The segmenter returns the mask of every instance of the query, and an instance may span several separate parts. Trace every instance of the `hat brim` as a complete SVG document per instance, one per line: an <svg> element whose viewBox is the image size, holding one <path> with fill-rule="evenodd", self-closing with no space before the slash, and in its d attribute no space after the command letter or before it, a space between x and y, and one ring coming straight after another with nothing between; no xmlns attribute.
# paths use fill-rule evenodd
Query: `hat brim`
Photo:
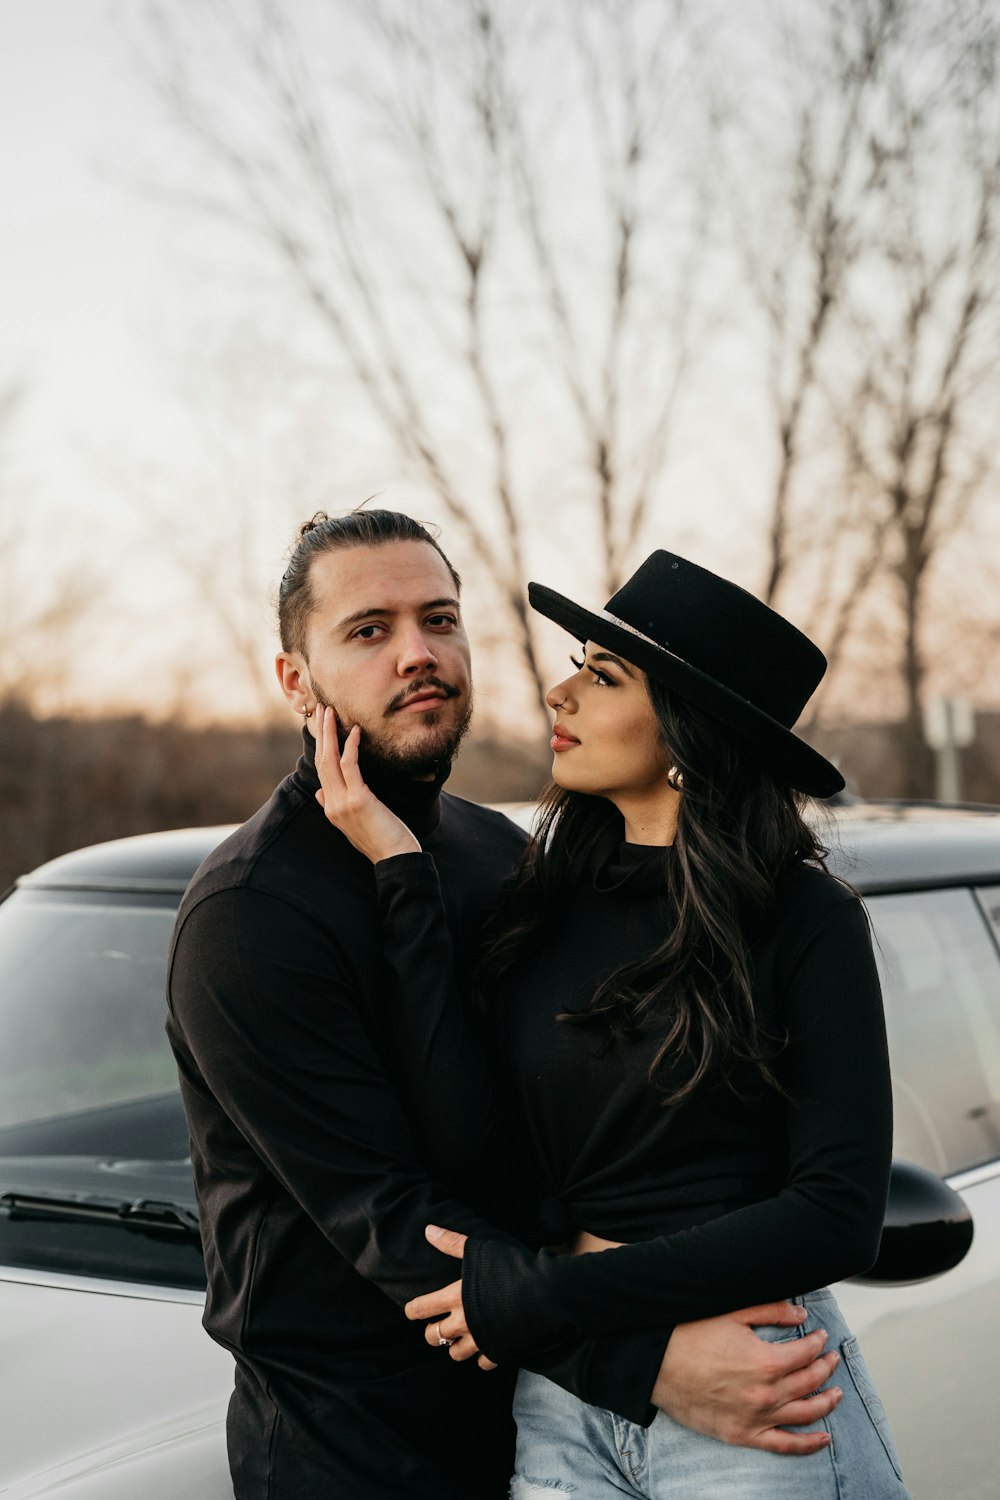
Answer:
<svg viewBox="0 0 1000 1500"><path fill-rule="evenodd" d="M530 607L558 624L580 642L590 641L618 652L623 658L670 687L764 752L771 767L793 787L817 798L829 798L845 788L844 778L834 765L784 725L729 688L675 654L601 614L587 609L544 585L529 582L528 591Z"/></svg>

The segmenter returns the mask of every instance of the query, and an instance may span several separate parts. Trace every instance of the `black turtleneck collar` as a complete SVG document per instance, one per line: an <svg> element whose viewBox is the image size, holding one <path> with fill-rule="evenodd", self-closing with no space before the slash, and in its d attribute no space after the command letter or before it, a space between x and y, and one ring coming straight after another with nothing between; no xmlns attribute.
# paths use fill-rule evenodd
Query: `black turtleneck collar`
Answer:
<svg viewBox="0 0 1000 1500"><path fill-rule="evenodd" d="M594 886L598 891L619 893L630 896L639 896L663 892L665 883L665 865L672 853L671 846L653 846L619 842L614 846L606 860L594 875Z"/></svg>
<svg viewBox="0 0 1000 1500"><path fill-rule="evenodd" d="M586 863L595 891L613 892L632 897L663 892L665 883L665 863L672 855L672 846L642 845L625 842L623 820L616 814L596 839Z"/></svg>
<svg viewBox="0 0 1000 1500"><path fill-rule="evenodd" d="M422 841L435 831L440 820L440 793L452 767L449 761L431 781L415 780L393 771L365 769L365 779L370 788L410 829ZM312 797L321 785L315 766L316 741L307 727L303 726L303 749L296 766L293 779Z"/></svg>

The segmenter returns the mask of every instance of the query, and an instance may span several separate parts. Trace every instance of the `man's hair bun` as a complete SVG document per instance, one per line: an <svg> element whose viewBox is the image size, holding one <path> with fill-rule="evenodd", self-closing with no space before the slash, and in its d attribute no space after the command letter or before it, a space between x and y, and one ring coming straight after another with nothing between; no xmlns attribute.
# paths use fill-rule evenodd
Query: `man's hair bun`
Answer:
<svg viewBox="0 0 1000 1500"><path fill-rule="evenodd" d="M317 511L312 517L301 525L297 534L297 539L300 541L309 533L317 527L330 520L330 516L324 511Z"/></svg>

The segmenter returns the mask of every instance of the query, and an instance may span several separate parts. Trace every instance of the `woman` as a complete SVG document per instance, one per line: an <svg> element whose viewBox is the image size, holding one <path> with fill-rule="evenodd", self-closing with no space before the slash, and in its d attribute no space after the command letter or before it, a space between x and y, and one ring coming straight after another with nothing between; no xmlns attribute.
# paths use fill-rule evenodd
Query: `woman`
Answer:
<svg viewBox="0 0 1000 1500"><path fill-rule="evenodd" d="M460 1281L411 1305L410 1315L429 1318L428 1337L458 1356L531 1363L531 1349L568 1332L594 1334L675 1324L794 1294L842 1352L844 1397L828 1420L832 1442L811 1457L793 1459L719 1444L675 1424L661 1412L646 1429L586 1405L523 1367L517 1390L518 1453L512 1500L570 1488L576 1497L708 1495L905 1497L897 1460L871 1377L825 1283L863 1272L877 1255L891 1147L891 1099L881 1002L865 912L853 892L825 872L822 848L800 814L801 793L828 797L844 785L836 769L790 731L825 670L824 656L800 632L745 591L673 554L657 551L600 612L587 610L549 589L530 585L530 603L586 644L573 674L551 691L554 786L484 966L484 985L502 1029L509 1086L540 1185L542 1236L560 1248L536 1254L507 1241L468 1241ZM353 737L341 765L327 743L317 756L331 815L372 859L401 851L400 826L349 811L344 790L358 785ZM789 1337L789 1330L761 1329L764 1338Z"/></svg>

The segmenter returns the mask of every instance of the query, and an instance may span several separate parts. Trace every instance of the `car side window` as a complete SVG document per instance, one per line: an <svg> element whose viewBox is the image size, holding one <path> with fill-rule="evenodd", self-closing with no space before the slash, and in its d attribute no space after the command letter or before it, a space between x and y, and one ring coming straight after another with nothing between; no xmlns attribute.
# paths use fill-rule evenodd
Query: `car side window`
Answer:
<svg viewBox="0 0 1000 1500"><path fill-rule="evenodd" d="M1000 884L988 887L982 887L977 890L976 894L980 904L990 924L998 945L1000 947Z"/></svg>
<svg viewBox="0 0 1000 1500"><path fill-rule="evenodd" d="M961 889L871 896L867 901L876 936L876 954L883 983L894 1089L894 1155L947 1176L1000 1157L1000 958L972 891ZM1000 913L999 890L992 905Z"/></svg>

